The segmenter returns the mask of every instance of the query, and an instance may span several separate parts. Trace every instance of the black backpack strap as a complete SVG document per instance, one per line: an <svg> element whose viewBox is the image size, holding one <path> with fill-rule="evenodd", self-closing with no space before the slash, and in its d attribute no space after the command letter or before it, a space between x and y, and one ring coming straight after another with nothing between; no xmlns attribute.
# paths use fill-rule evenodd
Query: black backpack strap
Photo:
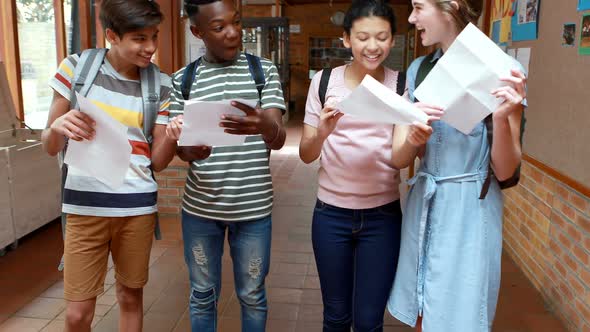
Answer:
<svg viewBox="0 0 590 332"><path fill-rule="evenodd" d="M406 73L402 71L401 70L398 74L396 89L396 93L401 96L403 95L405 91L406 81Z"/></svg>
<svg viewBox="0 0 590 332"><path fill-rule="evenodd" d="M491 179L494 175L491 166L491 158L493 139L493 122L492 113L484 119L484 123L486 127L487 133L487 137L489 144L489 153L490 155L489 160L488 173L483 185L480 195L479 199L483 199L486 197L489 187L491 183ZM520 179L520 171L521 165L519 164L511 177L507 179L502 181L498 181L500 189L504 189L509 188L517 185ZM523 137L525 126L526 120L523 112L521 119L520 128L520 135L519 139L522 147L523 141Z"/></svg>
<svg viewBox="0 0 590 332"><path fill-rule="evenodd" d="M262 97L262 91L265 85L265 78L261 63L260 58L254 55L245 52L246 57L248 61L249 69L251 75L254 80L259 96L260 101Z"/></svg>
<svg viewBox="0 0 590 332"><path fill-rule="evenodd" d="M324 68L322 71L318 93L322 108L323 109L325 103L325 99L332 68Z"/></svg>
<svg viewBox="0 0 590 332"><path fill-rule="evenodd" d="M489 145L489 155L490 153L487 175L482 187L479 199L485 199L489 189L493 175L493 171L491 166L492 162L491 159L491 155L493 140L493 116L494 115L490 114L484 119L484 123L487 131L487 138Z"/></svg>
<svg viewBox="0 0 590 332"><path fill-rule="evenodd" d="M198 59L192 62L186 66L184 71L181 83L181 92L184 100L189 100L190 96L190 92L196 73L196 71L201 62L200 56Z"/></svg>

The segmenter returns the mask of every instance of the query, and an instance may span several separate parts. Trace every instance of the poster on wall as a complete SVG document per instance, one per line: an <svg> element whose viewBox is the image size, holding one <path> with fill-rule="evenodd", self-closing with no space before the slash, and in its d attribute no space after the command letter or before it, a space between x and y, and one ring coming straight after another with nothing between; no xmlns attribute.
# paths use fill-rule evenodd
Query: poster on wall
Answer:
<svg viewBox="0 0 590 332"><path fill-rule="evenodd" d="M540 0L518 0L513 2L512 7L513 11L512 24L512 41L534 40L537 39L538 23L540 4Z"/></svg>
<svg viewBox="0 0 590 332"><path fill-rule="evenodd" d="M575 42L575 30L576 24L574 23L566 23L563 25L562 40L562 46L567 47L573 47Z"/></svg>
<svg viewBox="0 0 590 332"><path fill-rule="evenodd" d="M491 25L490 23L491 30L489 34L494 42L499 45L505 45L510 40L511 30L511 23L513 11L512 2L513 0L494 0L492 4L490 19L491 19Z"/></svg>
<svg viewBox="0 0 590 332"><path fill-rule="evenodd" d="M577 10L580 11L586 10L590 10L590 0L578 0L578 6Z"/></svg>
<svg viewBox="0 0 590 332"><path fill-rule="evenodd" d="M500 44L501 23L499 20L492 23L492 27L491 38L496 44Z"/></svg>
<svg viewBox="0 0 590 332"><path fill-rule="evenodd" d="M590 14L585 14L582 18L581 26L580 30L581 30L580 36L579 49L579 54L582 55L590 55Z"/></svg>
<svg viewBox="0 0 590 332"><path fill-rule="evenodd" d="M537 20L538 4L536 0L518 0L518 24L535 23Z"/></svg>

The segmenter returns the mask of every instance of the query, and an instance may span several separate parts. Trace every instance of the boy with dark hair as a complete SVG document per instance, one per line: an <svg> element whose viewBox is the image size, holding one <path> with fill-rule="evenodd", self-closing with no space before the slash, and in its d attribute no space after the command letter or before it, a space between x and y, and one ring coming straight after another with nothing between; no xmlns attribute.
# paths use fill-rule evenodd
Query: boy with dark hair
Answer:
<svg viewBox="0 0 590 332"><path fill-rule="evenodd" d="M151 170L163 170L174 156L175 142L166 137L170 87L170 79L151 62L158 40L158 26L164 17L155 1L141 0L102 0L100 19L111 46L110 50L86 50L80 54L70 55L60 65L49 85L55 90L49 114L48 124L42 135L44 149L52 156L65 149L67 139L78 141L94 139L94 120L78 110L74 91L81 91L94 104L120 122L128 127L127 135L132 148L130 163L123 185L115 190L80 170L69 168L65 181L62 211L67 214L64 251L64 297L67 302L65 331L90 331L97 296L103 293L109 253L111 253L115 266L116 289L120 312L119 331L141 331L143 316L143 288L148 279L148 264L156 220L157 185ZM147 97L143 87L151 84L152 92ZM92 78L87 71L95 63L96 69Z"/></svg>
<svg viewBox="0 0 590 332"><path fill-rule="evenodd" d="M241 307L242 331L254 332L265 330L268 309L264 282L269 270L271 235L271 214L273 198L272 180L269 167L270 149L281 149L285 141L286 134L282 124L282 113L285 107L277 69L270 61L242 53L242 30L240 14L235 8L233 0L185 0L185 8L191 21L191 31L196 38L202 39L207 49L206 54L193 64L173 74L170 111L172 118L167 128L167 135L178 140L182 127L182 114L185 100L213 101L243 99L260 101L256 109L232 100L232 105L244 112L244 116L223 115L220 124L228 133L247 136L243 145L215 147L202 146L177 148L177 152L181 159L191 162L182 205L182 226L186 260L191 284L190 307L192 331L215 331L217 326L217 307L221 284L221 263L226 229L233 263L235 286Z"/></svg>

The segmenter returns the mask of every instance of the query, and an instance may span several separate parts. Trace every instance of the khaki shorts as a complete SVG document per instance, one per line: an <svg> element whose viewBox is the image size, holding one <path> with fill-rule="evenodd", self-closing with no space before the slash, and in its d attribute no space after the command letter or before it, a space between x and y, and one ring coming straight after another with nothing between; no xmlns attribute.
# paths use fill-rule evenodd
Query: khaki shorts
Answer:
<svg viewBox="0 0 590 332"><path fill-rule="evenodd" d="M115 277L118 283L130 288L142 288L148 281L149 258L154 234L155 222L155 214L127 217L98 217L67 214L64 256L64 298L69 301L85 301L96 297L104 292L104 283L107 271L109 251L112 256L115 268Z"/></svg>

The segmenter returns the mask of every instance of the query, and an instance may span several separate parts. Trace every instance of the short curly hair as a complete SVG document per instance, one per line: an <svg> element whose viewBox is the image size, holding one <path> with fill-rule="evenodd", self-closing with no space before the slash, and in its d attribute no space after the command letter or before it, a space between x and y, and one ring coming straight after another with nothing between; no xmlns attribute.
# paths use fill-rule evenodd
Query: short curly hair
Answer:
<svg viewBox="0 0 590 332"><path fill-rule="evenodd" d="M184 0L184 8L190 21L193 24L197 24L196 17L199 12L199 7L200 5L204 5L216 2L222 0Z"/></svg>

